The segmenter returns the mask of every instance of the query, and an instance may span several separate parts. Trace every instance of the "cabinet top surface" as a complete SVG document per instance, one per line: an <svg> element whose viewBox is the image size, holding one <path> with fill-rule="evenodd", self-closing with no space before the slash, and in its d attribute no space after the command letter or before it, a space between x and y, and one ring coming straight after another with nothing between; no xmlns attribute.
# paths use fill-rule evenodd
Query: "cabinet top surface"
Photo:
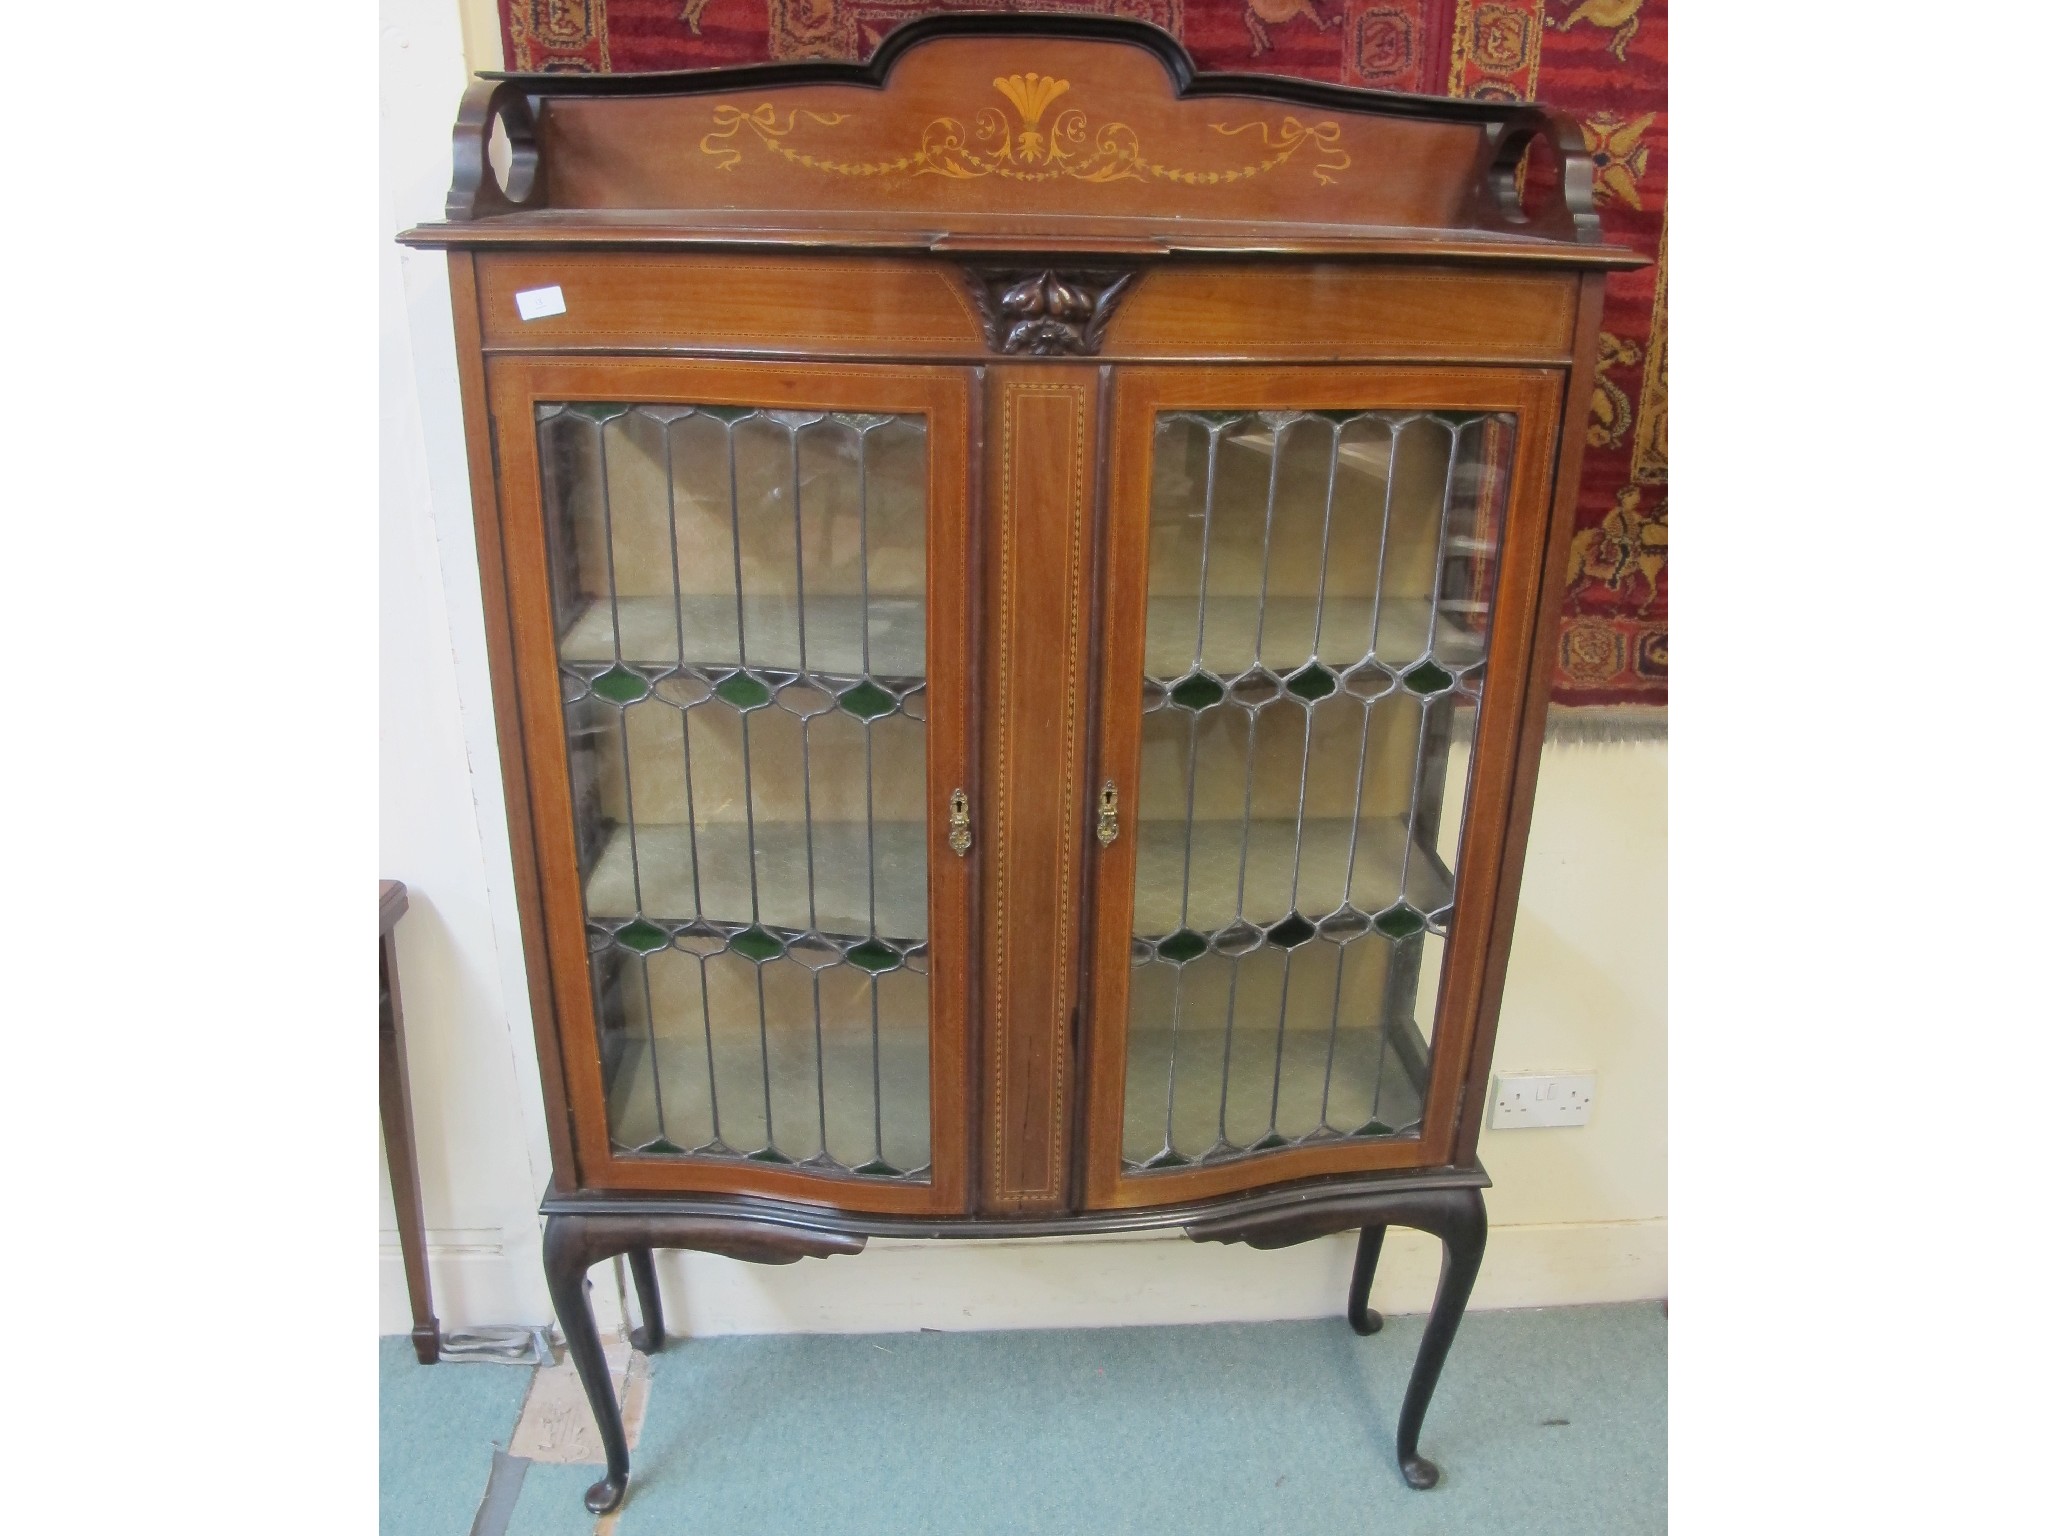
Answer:
<svg viewBox="0 0 2048 1536"><path fill-rule="evenodd" d="M1260 75L1200 75L1172 36L1141 23L1057 16L935 17L897 29L867 64L806 62L654 75L479 77L461 103L447 219L401 236L418 246L768 246L974 254L1051 253L1129 257L1256 253L1613 266L1641 264L1634 252L1603 244L1591 200L1591 171L1576 124L1539 106L1400 96ZM1526 153L1535 169L1525 203L1514 183Z"/></svg>

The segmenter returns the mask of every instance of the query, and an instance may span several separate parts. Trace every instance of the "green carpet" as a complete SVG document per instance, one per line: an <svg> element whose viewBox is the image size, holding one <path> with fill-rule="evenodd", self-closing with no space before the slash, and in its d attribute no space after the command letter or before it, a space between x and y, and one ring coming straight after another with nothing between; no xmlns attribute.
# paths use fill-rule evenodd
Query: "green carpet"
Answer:
<svg viewBox="0 0 2048 1536"><path fill-rule="evenodd" d="M468 1536L490 1472L494 1444L501 1448L510 1441L532 1376L532 1369L480 1363L444 1363L425 1368L416 1362L409 1339L399 1336L379 1339L380 1531L387 1536Z"/></svg>
<svg viewBox="0 0 2048 1536"><path fill-rule="evenodd" d="M1243 1532L1492 1533L1620 1536L1665 1529L1665 1324L1656 1304L1469 1314L1424 1428L1421 1449L1444 1468L1444 1483L1425 1495L1407 1490L1392 1462L1393 1430L1422 1319L1394 1318L1375 1339L1356 1339L1341 1320L1227 1326L855 1336L776 1336L675 1341L653 1361L649 1406L616 1536L875 1536ZM590 1530L579 1501L592 1469L533 1465L520 1492L508 1536L561 1536ZM488 1474L489 1435L509 1432L510 1420L481 1431L465 1460L446 1468L473 1512ZM387 1536L451 1528L392 1520L387 1470ZM475 1366L462 1373L498 1372L523 1389L526 1371Z"/></svg>

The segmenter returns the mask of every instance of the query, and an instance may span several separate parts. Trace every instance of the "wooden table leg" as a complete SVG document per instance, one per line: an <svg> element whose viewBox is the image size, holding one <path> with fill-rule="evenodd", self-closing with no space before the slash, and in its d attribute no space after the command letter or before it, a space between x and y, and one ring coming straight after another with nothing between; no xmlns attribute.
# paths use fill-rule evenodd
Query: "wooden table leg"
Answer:
<svg viewBox="0 0 2048 1536"><path fill-rule="evenodd" d="M1384 1225L1367 1224L1361 1228L1348 1300L1347 1315L1351 1328L1362 1337L1378 1333L1383 1325L1382 1315L1368 1305L1371 1288L1384 1241L1386 1229Z"/></svg>
<svg viewBox="0 0 2048 1536"><path fill-rule="evenodd" d="M651 1249L635 1248L627 1252L642 1316L642 1326L630 1332L632 1346L645 1354L657 1353L665 1343L664 1323L659 1285Z"/></svg>
<svg viewBox="0 0 2048 1536"><path fill-rule="evenodd" d="M867 1238L733 1216L553 1214L548 1216L543 1238L543 1263L556 1317L586 1394L606 1455L605 1476L586 1490L585 1508L602 1515L620 1506L631 1471L623 1421L591 1305L587 1274L592 1265L623 1254L629 1258L643 1311L645 1342L636 1334L636 1348L662 1344L660 1300L652 1261L653 1250L665 1248L711 1252L752 1263L789 1264L800 1258L859 1253Z"/></svg>
<svg viewBox="0 0 2048 1536"><path fill-rule="evenodd" d="M594 1417L606 1458L605 1476L585 1490L585 1508L594 1514L606 1514L620 1505L630 1473L629 1456L622 1416L590 1301L587 1271L592 1264L619 1251L593 1241L589 1225L577 1218L550 1217L543 1234L543 1264L556 1317Z"/></svg>
<svg viewBox="0 0 2048 1536"><path fill-rule="evenodd" d="M380 893L379 982L380 1112L413 1325L410 1337L420 1364L434 1364L439 1358L439 1328L432 1307L418 1178L394 931L395 920L407 905L403 886L397 882L381 882Z"/></svg>
<svg viewBox="0 0 2048 1536"><path fill-rule="evenodd" d="M1478 1185L1434 1189L1347 1192L1319 1202L1309 1199L1241 1215L1190 1221L1183 1231L1196 1241L1244 1242L1261 1249L1279 1248L1356 1227L1360 1233L1346 1312L1352 1329L1363 1336L1379 1332L1383 1319L1368 1303L1387 1225L1400 1225L1431 1233L1443 1240L1444 1254L1436 1298L1424 1330L1397 1425L1396 1458L1405 1482L1417 1491L1435 1487L1441 1476L1437 1466L1418 1452L1420 1430L1472 1291L1483 1256L1487 1230L1484 1202Z"/></svg>
<svg viewBox="0 0 2048 1536"><path fill-rule="evenodd" d="M1425 1328L1397 1424L1396 1458L1405 1481L1417 1491L1435 1487L1441 1475L1436 1464L1419 1454L1417 1447L1421 1426L1471 1294L1484 1252L1488 1227L1483 1200L1478 1189L1446 1192L1436 1221L1423 1229L1435 1231L1444 1244L1437 1294Z"/></svg>

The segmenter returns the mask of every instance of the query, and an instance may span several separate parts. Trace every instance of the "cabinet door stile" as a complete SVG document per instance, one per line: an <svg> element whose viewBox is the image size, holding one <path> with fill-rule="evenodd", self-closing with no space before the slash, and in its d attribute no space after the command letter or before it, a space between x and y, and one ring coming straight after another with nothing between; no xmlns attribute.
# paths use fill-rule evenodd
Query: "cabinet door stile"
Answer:
<svg viewBox="0 0 2048 1536"><path fill-rule="evenodd" d="M1493 936L1479 1008L1479 1029L1466 1053L1465 1084L1468 1105L1478 1105L1486 1093L1533 808L1534 790L1542 750L1552 680L1549 665L1533 660L1535 647L1554 643L1560 631L1586 437L1570 431L1559 435L1550 489L1549 526L1540 600L1534 618L1531 671L1522 706L1523 718L1497 888ZM1588 420L1598 372L1594 364L1604 303L1604 276L1593 272L1578 279L1575 355L1581 359L1570 371L1559 420L1572 423ZM1475 1111L1462 1117L1452 1156L1462 1164L1475 1161L1482 1116Z"/></svg>
<svg viewBox="0 0 2048 1536"><path fill-rule="evenodd" d="M800 367L581 358L494 358L488 365L500 445L509 585L544 917L579 1158L589 1188L773 1194L883 1212L960 1214L967 1199L967 1009L973 959L968 911L974 854L950 846L952 799L972 785L969 370L882 367Z"/></svg>
<svg viewBox="0 0 2048 1536"><path fill-rule="evenodd" d="M1108 693L1101 661L1106 643L1107 605L1116 600L1112 559L1115 486L1118 381L1121 370L1110 364L1098 368L1097 437L1092 490L1095 510L1090 559L1094 577L1089 614L1086 712L1087 726L1083 747L1084 787L1093 789L1100 776L1094 771L1102 760L1107 727ZM1114 1113L1105 1123L1099 1075L1091 1065L1097 1058L1096 1038L1099 1026L1095 1002L1099 962L1094 941L1104 896L1095 840L1083 830L1084 880L1080 910L1079 973L1071 1048L1077 1070L1086 1074L1076 1095L1070 1136L1077 1151L1071 1162L1070 1185L1075 1206L1085 1209L1093 1202L1089 1187L1090 1166L1086 1151L1098 1125L1117 1123ZM1093 801L1084 801L1084 827L1092 811Z"/></svg>
<svg viewBox="0 0 2048 1536"><path fill-rule="evenodd" d="M1098 569L1101 586L1093 785L1120 784L1120 814L1136 817L1143 789L1135 770L1142 709L1143 604L1149 556L1149 520L1126 511L1149 504L1151 419L1142 405L1144 379L1128 370L1115 370L1104 469L1103 528ZM1118 1162L1100 1149L1115 1150L1122 1132L1125 1085L1124 1065L1135 860L1099 839L1093 851L1088 1014L1089 1090L1084 1152L1084 1205L1094 1209L1116 1203Z"/></svg>
<svg viewBox="0 0 2048 1536"><path fill-rule="evenodd" d="M973 1192L971 1020L977 951L974 915L976 872L987 853L970 843L964 854L952 847L953 794L961 790L968 798L970 825L982 797L975 735L978 571L975 520L980 370L947 370L944 379L944 430L933 439L933 490L928 543L930 750L927 790L927 856L931 870L932 1020L930 1090L933 1121L934 1199L942 1210L967 1212Z"/></svg>
<svg viewBox="0 0 2048 1536"><path fill-rule="evenodd" d="M1534 626L1561 375L1548 370L1249 367L1120 370L1109 477L1095 794L1104 798L1092 927L1087 1202L1098 1209L1202 1198L1288 1178L1448 1164L1457 1095L1476 1027Z"/></svg>

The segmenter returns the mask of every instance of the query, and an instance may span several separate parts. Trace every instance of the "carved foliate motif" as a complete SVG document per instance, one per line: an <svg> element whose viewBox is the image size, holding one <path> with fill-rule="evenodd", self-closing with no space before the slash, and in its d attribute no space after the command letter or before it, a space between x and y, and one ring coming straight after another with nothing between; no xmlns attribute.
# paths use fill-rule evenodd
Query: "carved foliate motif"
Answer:
<svg viewBox="0 0 2048 1536"><path fill-rule="evenodd" d="M968 271L968 285L981 316L985 338L991 351L1009 355L1057 356L1097 354L1109 315L1137 275L1132 271L1058 271L1051 269L984 268Z"/></svg>

